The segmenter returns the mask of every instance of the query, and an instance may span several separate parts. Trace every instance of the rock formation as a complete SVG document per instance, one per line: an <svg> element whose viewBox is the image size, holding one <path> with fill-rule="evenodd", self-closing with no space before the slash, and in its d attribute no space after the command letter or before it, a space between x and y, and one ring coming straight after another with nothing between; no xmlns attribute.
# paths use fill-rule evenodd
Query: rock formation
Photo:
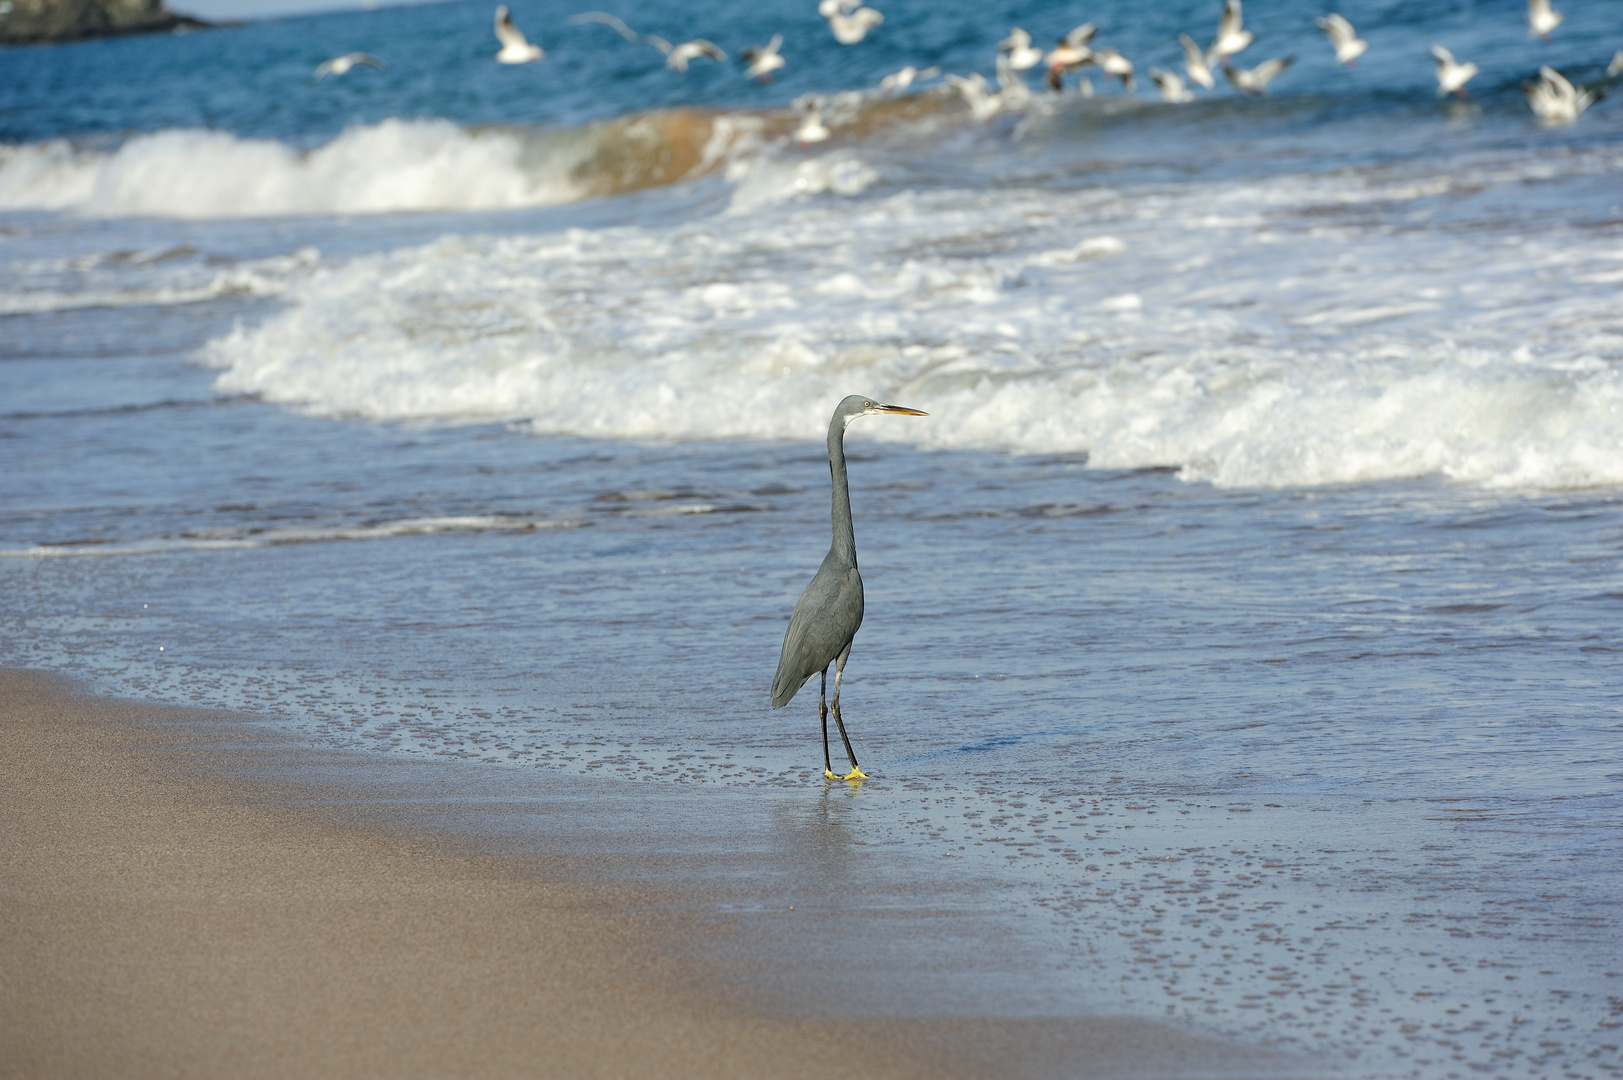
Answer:
<svg viewBox="0 0 1623 1080"><path fill-rule="evenodd" d="M87 38L137 33L164 32L190 28L202 28L210 24L169 11L160 0L0 0L0 45L65 42Z"/></svg>

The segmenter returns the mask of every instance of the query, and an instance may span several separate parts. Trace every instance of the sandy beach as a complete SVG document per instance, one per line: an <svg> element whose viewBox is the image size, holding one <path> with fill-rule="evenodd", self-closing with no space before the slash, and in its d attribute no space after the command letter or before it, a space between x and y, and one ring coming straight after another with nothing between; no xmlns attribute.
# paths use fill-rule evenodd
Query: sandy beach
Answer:
<svg viewBox="0 0 1623 1080"><path fill-rule="evenodd" d="M674 944L700 933L686 889L604 882L570 874L571 859L477 854L439 834L395 827L378 807L346 811L254 773L253 761L309 755L243 718L83 696L49 675L0 672L0 752L7 781L0 794L0 1074L7 1077L182 1076L972 1076L1281 1075L1278 1061L1137 1020L809 1019L781 1016L707 989L704 966Z"/></svg>

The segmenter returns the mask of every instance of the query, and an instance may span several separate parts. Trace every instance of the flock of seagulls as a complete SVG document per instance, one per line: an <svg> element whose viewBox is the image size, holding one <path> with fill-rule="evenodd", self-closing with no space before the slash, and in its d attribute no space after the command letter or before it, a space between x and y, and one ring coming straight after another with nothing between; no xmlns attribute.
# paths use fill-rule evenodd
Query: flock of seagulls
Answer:
<svg viewBox="0 0 1623 1080"><path fill-rule="evenodd" d="M1094 44L1097 28L1090 21L1075 27L1046 51L1035 45L1029 32L1017 26L996 46L996 89L982 74L944 76L978 120L1022 105L1032 97L1025 74L1041 65L1049 90L1061 93L1074 75L1077 92L1091 98L1095 89L1085 70L1096 67L1106 79L1117 78L1126 93L1135 88L1135 64L1115 48ZM1147 70L1163 101L1182 104L1196 99L1192 87L1215 88L1214 69L1246 95L1259 95L1295 62L1292 56L1270 58L1248 69L1234 65L1233 59L1253 44L1256 35L1244 26L1241 0L1224 0L1214 40L1204 50L1187 32L1177 35L1185 56L1184 75L1155 66ZM1604 93L1604 87L1579 88L1547 64L1523 89L1531 109L1542 121L1571 124ZM691 62L701 58L723 63L730 59L723 49L703 37L677 44L656 35L638 33L615 15L591 10L571 17L571 24L596 23L612 28L630 43L652 47L663 54L668 68L685 73ZM838 43L854 46L885 21L882 13L858 0L819 0L818 11ZM514 25L506 4L496 7L493 31L501 46L493 58L504 65L541 61L546 54ZM1314 20L1333 49L1336 61L1351 69L1369 47L1346 17L1334 12ZM1481 71L1475 63L1458 61L1448 48L1432 45L1438 96L1467 96L1466 84ZM767 81L788 62L780 52L784 36L775 33L767 44L739 50L745 78ZM1529 33L1546 41L1565 18L1546 0L1526 0ZM322 62L312 74L312 82L344 75L357 65L384 68L383 61L365 52L354 52ZM920 69L910 65L881 79L880 91L895 94L940 75L939 67ZM807 114L797 136L802 142L820 142L831 134L823 120L821 98L808 98L799 103ZM1606 72L1610 79L1623 73L1623 50L1616 52Z"/></svg>

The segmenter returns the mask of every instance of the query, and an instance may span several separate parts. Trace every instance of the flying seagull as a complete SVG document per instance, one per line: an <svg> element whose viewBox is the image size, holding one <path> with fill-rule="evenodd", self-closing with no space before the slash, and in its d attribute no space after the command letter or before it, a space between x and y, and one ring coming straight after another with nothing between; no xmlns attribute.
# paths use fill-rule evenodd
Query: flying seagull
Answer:
<svg viewBox="0 0 1623 1080"><path fill-rule="evenodd" d="M1094 53L1089 44L1096 33L1096 27L1090 22L1081 24L1059 39L1055 48L1048 53L1044 61L1047 69L1046 82L1051 90L1058 92L1063 90L1063 77L1094 61Z"/></svg>
<svg viewBox="0 0 1623 1080"><path fill-rule="evenodd" d="M1009 67L1014 71L1023 72L1035 66L1042 61L1044 55L1041 49L1033 47L1031 35L1021 27L1013 27L1006 38L998 44L999 51L1007 56Z"/></svg>
<svg viewBox="0 0 1623 1080"><path fill-rule="evenodd" d="M869 30L883 23L884 15L872 7L860 6L852 0L821 0L818 11L827 21L837 41L846 45L856 44L863 40Z"/></svg>
<svg viewBox="0 0 1623 1080"><path fill-rule="evenodd" d="M1433 45L1430 51L1436 62L1436 76L1438 84L1437 96L1442 97L1452 93L1462 97L1469 96L1464 85L1479 72L1479 67L1474 63L1459 63L1448 49L1440 45Z"/></svg>
<svg viewBox="0 0 1623 1080"><path fill-rule="evenodd" d="M856 759L842 720L839 698L843 670L864 614L863 584L857 566L844 444L847 425L860 417L882 414L926 416L921 410L879 403L873 399L854 395L841 400L832 417L826 439L832 487L832 544L817 572L796 603L782 644L779 664L770 690L773 709L784 707L811 677L822 674L819 708L823 729L826 780L836 779L828 754L827 717L832 712L852 768L843 778L855 782L866 778ZM825 705L828 666L832 663L836 667L832 705Z"/></svg>
<svg viewBox="0 0 1623 1080"><path fill-rule="evenodd" d="M772 72L785 66L786 62L778 51L782 44L783 39L781 34L774 34L767 45L740 49L739 56L747 65L745 72L745 77L770 81Z"/></svg>
<svg viewBox="0 0 1623 1080"><path fill-rule="evenodd" d="M1227 63L1223 65L1224 74L1232 84L1243 92L1251 95L1266 94L1266 85L1294 63L1294 57L1269 59L1251 69L1238 69Z"/></svg>
<svg viewBox="0 0 1623 1080"><path fill-rule="evenodd" d="M1093 62L1108 74L1119 76L1126 91L1131 91L1135 88L1134 64L1112 47L1103 47L1093 51Z"/></svg>
<svg viewBox="0 0 1623 1080"><path fill-rule="evenodd" d="M985 120L999 111L1003 104L1001 93L995 93L990 90L986 80L978 71L965 78L954 74L945 75L945 80L957 90L969 107L973 118L977 120Z"/></svg>
<svg viewBox="0 0 1623 1080"><path fill-rule="evenodd" d="M701 38L674 45L665 39L654 35L644 35L643 40L665 54L667 66L679 72L686 72L690 61L700 57L705 57L721 62L727 61L727 54L712 42Z"/></svg>
<svg viewBox="0 0 1623 1080"><path fill-rule="evenodd" d="M1172 103L1186 103L1194 100L1194 94L1186 88L1183 79L1176 73L1152 66L1147 73L1159 88L1163 100Z"/></svg>
<svg viewBox="0 0 1623 1080"><path fill-rule="evenodd" d="M1316 24L1327 36L1335 51L1337 61L1350 68L1356 59L1368 49L1368 42L1357 37L1355 29L1349 21L1339 14L1333 13L1316 20Z"/></svg>
<svg viewBox="0 0 1623 1080"><path fill-rule="evenodd" d="M1564 16L1559 12L1552 10L1550 0L1527 0L1527 18L1531 35L1541 37L1546 41L1550 40L1550 34L1563 20Z"/></svg>
<svg viewBox="0 0 1623 1080"><path fill-rule="evenodd" d="M382 69L386 66L382 60L366 52L354 52L324 61L315 68L311 78L311 82L318 82L329 75L336 77L342 76L358 65L362 65Z"/></svg>
<svg viewBox="0 0 1623 1080"><path fill-rule="evenodd" d="M701 38L674 45L665 38L655 35L638 33L617 17L604 12L590 11L572 16L569 21L573 24L592 22L609 26L629 42L650 45L665 55L667 66L679 72L686 72L690 61L702 56L723 62L727 59L726 53L713 43Z"/></svg>
<svg viewBox="0 0 1623 1080"><path fill-rule="evenodd" d="M1554 124L1573 124L1583 112L1601 96L1599 92L1587 89L1580 91L1556 70L1546 65L1539 69L1540 80L1524 88L1529 105L1542 122Z"/></svg>
<svg viewBox="0 0 1623 1080"><path fill-rule="evenodd" d="M526 37L512 22L508 7L504 4L498 6L495 11L494 32L503 47L494 55L497 62L505 64L520 64L540 60L545 54L539 46L529 43Z"/></svg>
<svg viewBox="0 0 1623 1080"><path fill-rule="evenodd" d="M1225 61L1250 45L1254 39L1254 33L1243 28L1241 0L1225 0L1223 12L1219 24L1217 37L1208 53L1208 64L1216 60Z"/></svg>
<svg viewBox="0 0 1623 1080"><path fill-rule="evenodd" d="M1187 33L1179 33L1179 41L1184 50L1186 71L1191 81L1211 90L1216 84L1205 54Z"/></svg>
<svg viewBox="0 0 1623 1080"><path fill-rule="evenodd" d="M899 92L907 89L916 81L928 80L940 74L940 68L934 66L921 70L912 65L907 65L901 69L882 78L878 88L883 92Z"/></svg>

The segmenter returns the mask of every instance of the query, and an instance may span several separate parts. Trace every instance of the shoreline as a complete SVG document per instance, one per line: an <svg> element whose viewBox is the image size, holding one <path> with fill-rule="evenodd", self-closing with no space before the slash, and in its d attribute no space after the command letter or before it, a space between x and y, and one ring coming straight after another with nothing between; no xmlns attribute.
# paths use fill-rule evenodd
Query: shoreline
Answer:
<svg viewBox="0 0 1623 1080"><path fill-rule="evenodd" d="M0 1076L242 1076L1289 1076L1290 1060L1136 1018L852 1018L787 1016L718 979L692 944L714 929L697 900L724 890L690 874L674 881L656 858L610 880L599 873L604 853L492 853L395 812L341 754L308 749L248 717L87 696L54 675L0 669L0 767L10 779L0 792L0 967ZM734 945L726 962L748 970L751 960Z"/></svg>

